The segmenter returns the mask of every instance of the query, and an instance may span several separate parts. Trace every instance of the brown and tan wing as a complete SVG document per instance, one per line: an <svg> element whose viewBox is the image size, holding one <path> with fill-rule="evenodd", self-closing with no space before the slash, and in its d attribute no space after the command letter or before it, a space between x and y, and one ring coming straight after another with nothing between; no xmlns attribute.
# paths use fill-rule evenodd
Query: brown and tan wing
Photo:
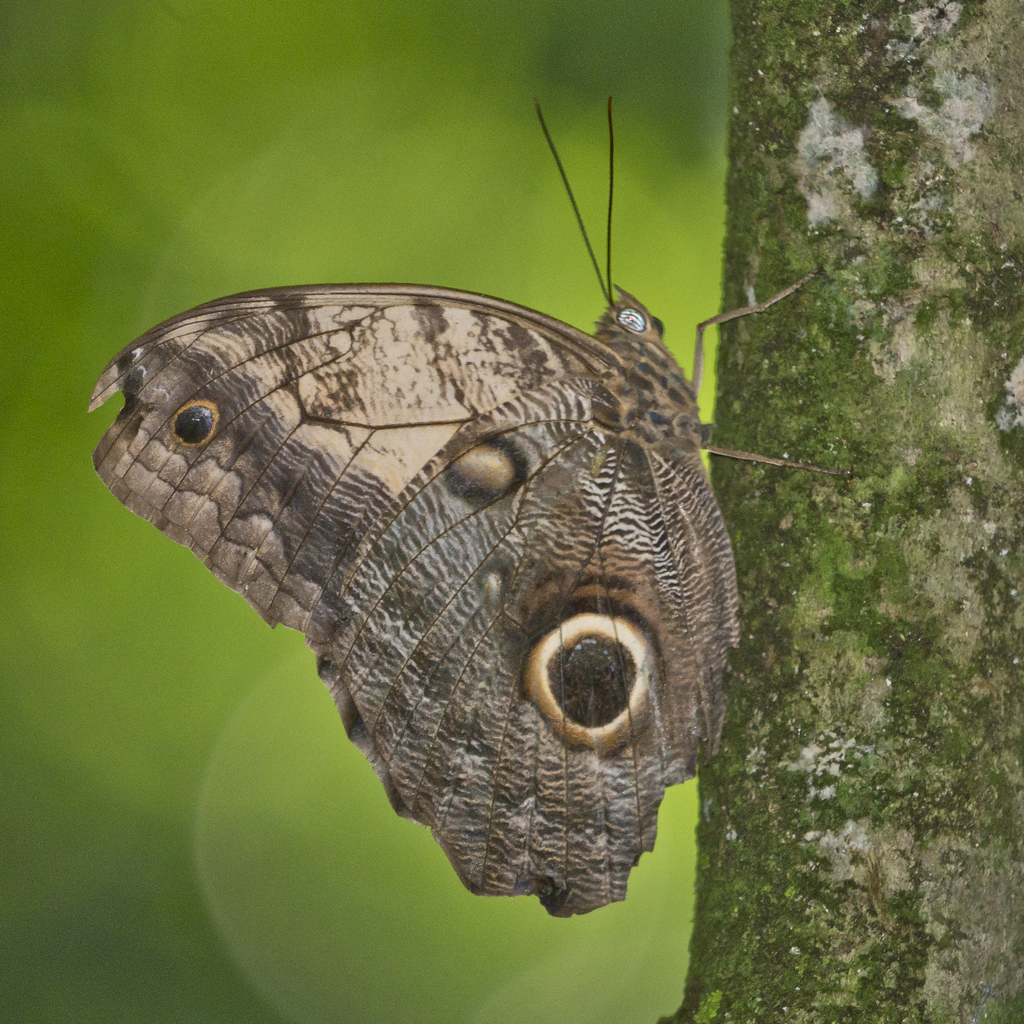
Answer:
<svg viewBox="0 0 1024 1024"><path fill-rule="evenodd" d="M624 897L631 866L654 842L657 812L665 787L693 776L698 745L718 746L724 649L735 640L735 586L727 537L696 454L661 451L599 425L593 411L615 403L599 381L621 370L609 348L566 325L500 300L405 285L265 291L213 302L167 322L126 348L107 368L93 396L93 408L121 389L127 403L93 455L98 472L120 501L190 548L269 620L303 629L351 736L371 760L398 811L430 826L468 888L487 894L537 893L552 914L581 913Z"/></svg>
<svg viewBox="0 0 1024 1024"><path fill-rule="evenodd" d="M526 392L474 422L421 471L364 542L348 575L328 582L322 603L334 636L320 651L319 672L336 699L348 732L374 765L398 812L430 826L468 889L488 895L537 894L553 915L580 914L625 897L629 870L654 843L658 808L666 787L694 776L699 744L717 746L721 722L720 683L726 648L735 638L735 586L728 543L699 455L670 458L604 429L592 417L603 388L592 381L565 380Z"/></svg>
<svg viewBox="0 0 1024 1024"><path fill-rule="evenodd" d="M217 577L244 596L270 624L280 622L306 632L326 578L336 578L360 540L418 472L464 425L518 393L567 376L602 376L617 364L607 347L564 323L502 300L461 292L404 285L290 287L243 294L212 302L168 320L129 345L107 366L93 393L90 410L122 390L126 405L93 451L96 471L119 500L200 557Z"/></svg>

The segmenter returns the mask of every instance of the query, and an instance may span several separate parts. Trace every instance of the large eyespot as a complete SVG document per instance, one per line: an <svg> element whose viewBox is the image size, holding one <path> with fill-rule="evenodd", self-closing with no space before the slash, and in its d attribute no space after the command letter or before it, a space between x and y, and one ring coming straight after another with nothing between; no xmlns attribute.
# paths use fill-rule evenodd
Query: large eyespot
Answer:
<svg viewBox="0 0 1024 1024"><path fill-rule="evenodd" d="M446 471L444 481L447 488L453 495L474 503L492 501L505 495L525 479L526 461L520 449L507 437L498 437L474 447L452 463Z"/></svg>
<svg viewBox="0 0 1024 1024"><path fill-rule="evenodd" d="M621 326L634 333L643 333L648 328L647 320L643 313L633 308L626 308L619 311L616 316L617 321Z"/></svg>
<svg viewBox="0 0 1024 1024"><path fill-rule="evenodd" d="M524 679L526 691L553 729L571 745L594 749L601 753L610 753L629 740L631 732L639 728L647 705L647 695L655 658L651 646L637 626L628 619L593 613L581 613L571 617L543 637L534 647L527 660Z"/></svg>
<svg viewBox="0 0 1024 1024"><path fill-rule="evenodd" d="M183 444L189 446L197 446L208 440L213 433L219 417L218 409L215 403L208 401L192 401L181 407L176 414L173 431L176 438Z"/></svg>

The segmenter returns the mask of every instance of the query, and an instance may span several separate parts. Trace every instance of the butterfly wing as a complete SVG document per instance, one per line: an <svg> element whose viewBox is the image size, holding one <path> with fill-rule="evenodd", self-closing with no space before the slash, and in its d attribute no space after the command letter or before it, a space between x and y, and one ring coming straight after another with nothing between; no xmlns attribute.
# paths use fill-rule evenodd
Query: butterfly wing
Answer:
<svg viewBox="0 0 1024 1024"><path fill-rule="evenodd" d="M666 787L694 776L699 743L716 747L721 725L720 680L727 646L735 641L735 585L728 542L699 455L669 457L597 426L592 413L604 390L592 381L572 380L536 389L481 418L427 465L365 542L343 593L327 592L338 604L338 629L318 665L353 738L375 766L399 812L429 825L468 888L486 895L536 893L552 914L582 913L625 897L629 871L655 840L657 811ZM492 487L466 488L467 461L504 464Z"/></svg>
<svg viewBox="0 0 1024 1024"><path fill-rule="evenodd" d="M592 338L554 319L501 300L459 292L406 286L371 285L282 289L244 294L208 303L161 324L124 349L106 368L92 395L91 410L122 390L126 405L96 447L92 460L102 480L126 506L196 553L225 584L242 593L267 621L306 631L327 575L337 575L363 535L418 471L462 426L522 389L566 376L606 374L614 358Z"/></svg>
<svg viewBox="0 0 1024 1024"><path fill-rule="evenodd" d="M691 449L662 449L602 425L615 401L602 382L621 376L623 364L610 347L560 322L501 300L439 289L376 285L273 290L219 300L167 321L129 346L108 365L93 395L93 409L121 389L126 405L93 453L98 474L122 502L192 551L271 622L303 630L350 734L374 766L398 812L429 825L464 882L473 891L491 894L537 893L552 914L580 913L624 897L629 870L652 845L664 787L693 776L699 742L714 750L721 727L720 682L726 647L735 642L735 583L728 540L699 458Z"/></svg>

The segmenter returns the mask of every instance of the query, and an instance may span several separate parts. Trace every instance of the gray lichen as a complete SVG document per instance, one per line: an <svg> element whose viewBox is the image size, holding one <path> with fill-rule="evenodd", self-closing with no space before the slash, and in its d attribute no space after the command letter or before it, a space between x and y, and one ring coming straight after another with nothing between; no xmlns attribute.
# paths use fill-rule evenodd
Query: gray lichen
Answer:
<svg viewBox="0 0 1024 1024"><path fill-rule="evenodd" d="M807 220L812 226L817 227L836 218L844 204L843 187L851 188L863 199L870 199L875 193L878 181L877 171L871 164L864 147L865 134L863 129L850 126L835 110L826 97L820 97L809 108L807 123L799 136L797 169L801 179L801 189L808 202Z"/></svg>
<svg viewBox="0 0 1024 1024"><path fill-rule="evenodd" d="M1024 426L1024 357L1016 365L1005 384L1007 395L1002 406L996 413L995 420L998 427L1004 431L1008 431L1018 426Z"/></svg>
<svg viewBox="0 0 1024 1024"><path fill-rule="evenodd" d="M977 152L970 139L981 131L987 117L993 110L993 92L983 80L974 75L957 76L949 71L941 71L936 74L932 87L943 101L937 111L921 103L917 87L909 86L906 94L892 104L906 117L917 120L926 133L944 148L947 162L951 168L973 159Z"/></svg>

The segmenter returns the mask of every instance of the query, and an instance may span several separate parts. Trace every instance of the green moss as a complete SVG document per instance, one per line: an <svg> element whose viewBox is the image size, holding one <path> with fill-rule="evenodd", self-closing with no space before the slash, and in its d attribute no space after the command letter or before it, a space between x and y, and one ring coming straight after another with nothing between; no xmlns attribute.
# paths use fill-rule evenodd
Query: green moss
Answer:
<svg viewBox="0 0 1024 1024"><path fill-rule="evenodd" d="M1024 977L1024 924L1007 911L1006 893L1024 891L1021 674L1011 666L1024 624L1017 588L1024 564L1016 539L1024 497L1024 430L1001 431L993 423L1010 369L1024 353L1024 231L1014 219L1013 179L1024 172L1018 128L997 111L969 152L930 135L923 121L904 118L893 100L912 94L930 109L941 110L940 73L1012 82L1024 57L1024 36L1004 0L967 4L952 31L924 9L875 4L863 33L845 31L864 14L863 5L824 2L754 4L736 0L734 102L745 114L732 122L725 302L741 305L750 286L761 298L817 263L827 270L779 309L723 330L717 443L855 469L851 482L715 461L714 481L733 540L741 595L742 642L730 661L744 677L730 679L721 754L701 771L699 892L687 998L680 1019L693 1020L704 994L721 990L718 1017L744 1021L961 1022L1017 1004ZM880 177L875 193L864 199L835 164L821 222L809 224L810 183L799 162L808 108L821 97L865 136L864 151ZM985 212L972 217L971 196Z"/></svg>
<svg viewBox="0 0 1024 1024"><path fill-rule="evenodd" d="M716 1019L718 1013L718 1009L722 998L722 992L717 990L710 993L702 1000L701 1004L694 1017L695 1024L706 1024Z"/></svg>
<svg viewBox="0 0 1024 1024"><path fill-rule="evenodd" d="M1024 1019L1024 995L1008 1001L985 998L987 993L982 992L981 1006L977 1018L980 1024L1017 1024Z"/></svg>

